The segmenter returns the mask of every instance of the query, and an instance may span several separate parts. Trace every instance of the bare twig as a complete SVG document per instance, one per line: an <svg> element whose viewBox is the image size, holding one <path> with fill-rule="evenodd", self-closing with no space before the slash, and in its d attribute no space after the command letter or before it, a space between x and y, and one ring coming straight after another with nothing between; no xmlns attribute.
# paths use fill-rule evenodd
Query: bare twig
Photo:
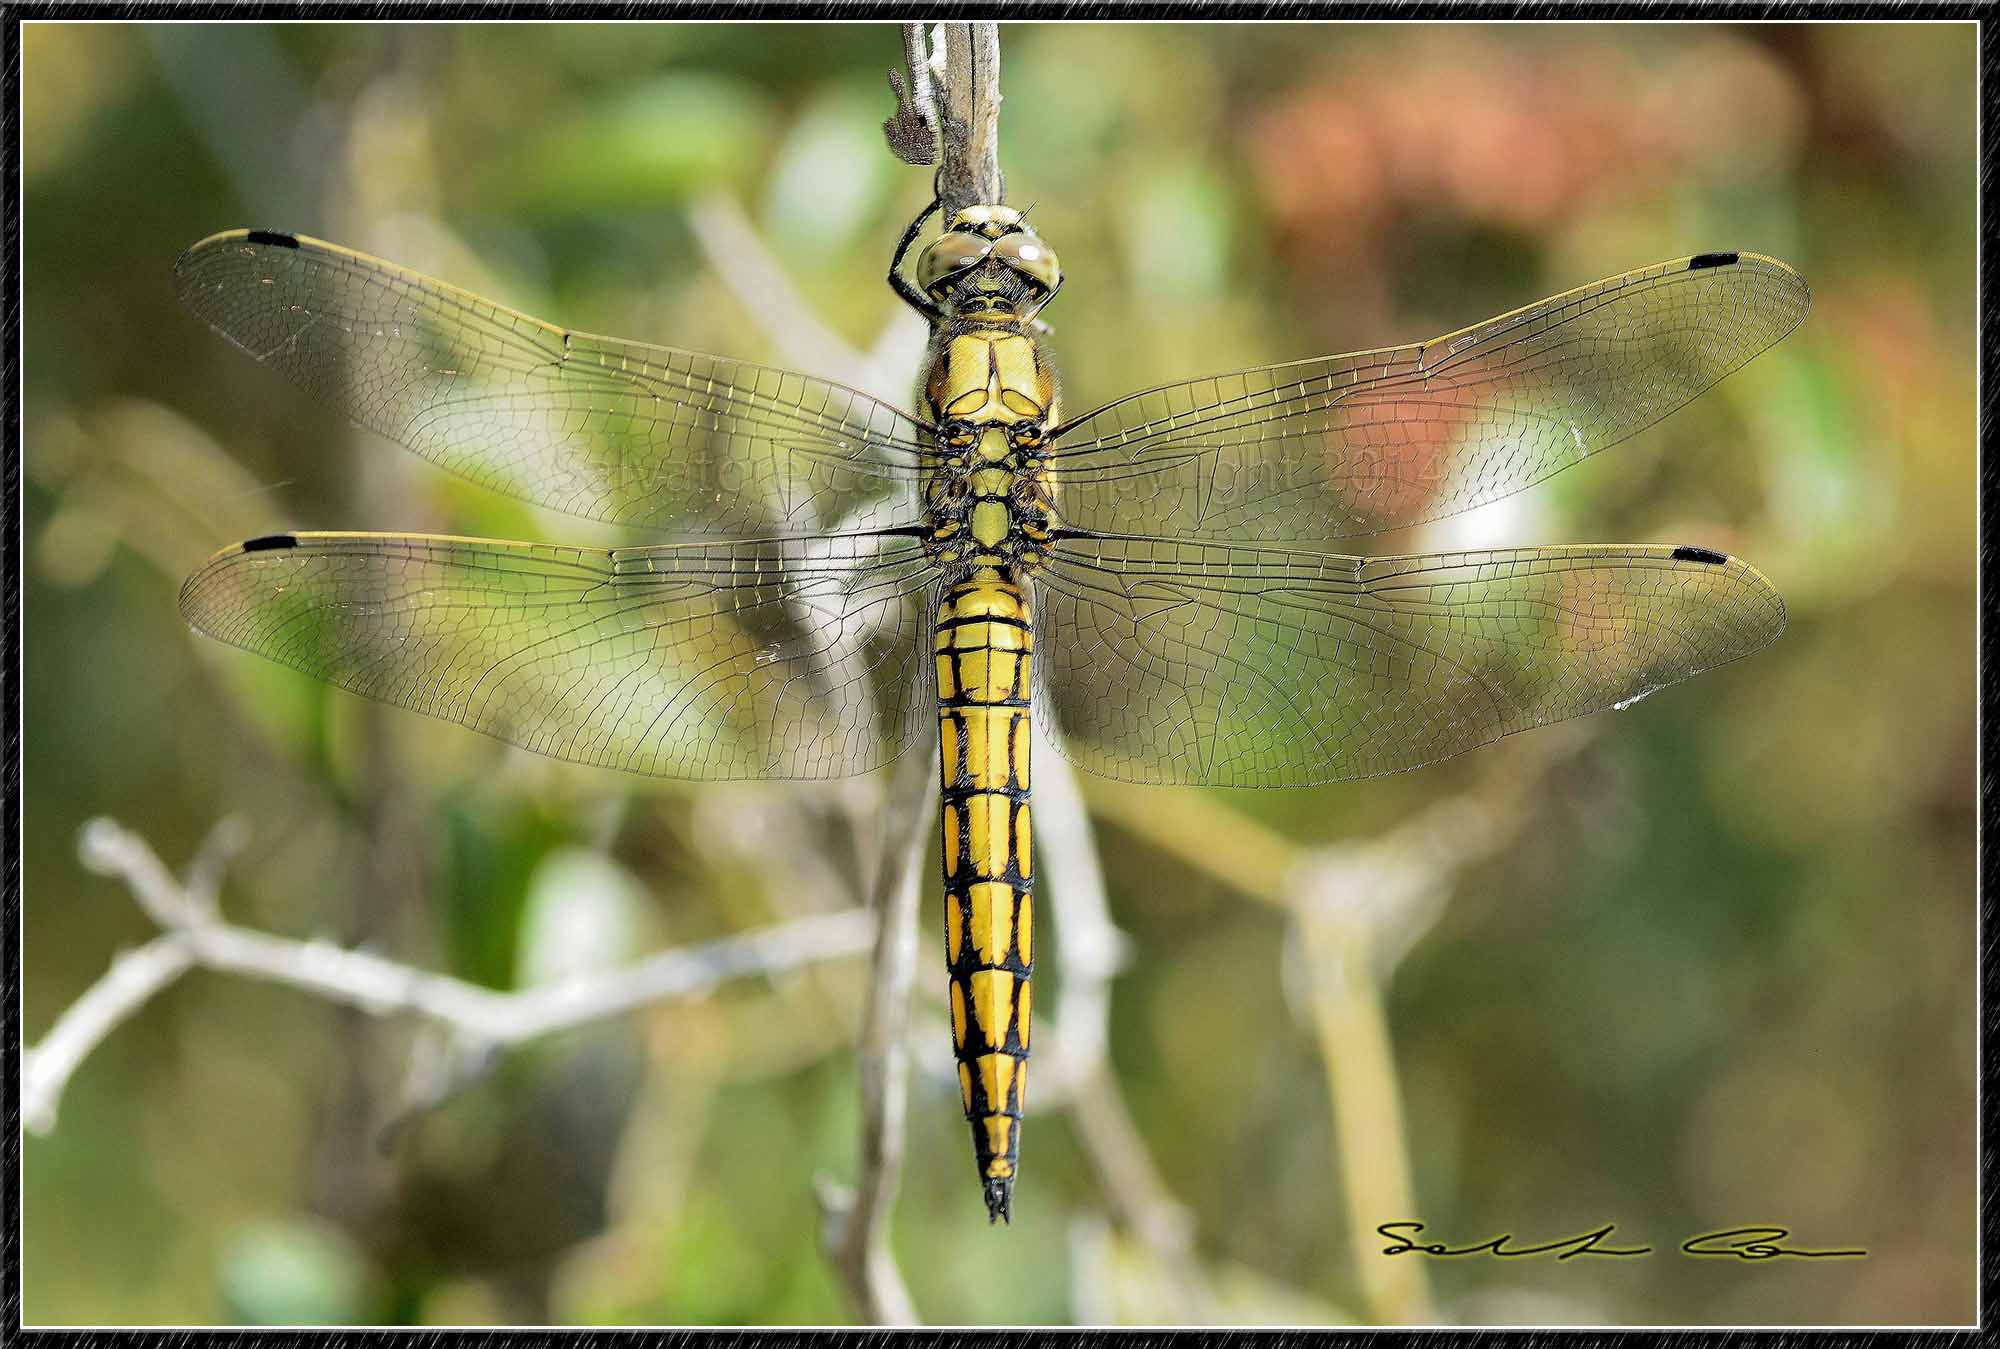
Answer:
<svg viewBox="0 0 2000 1349"><path fill-rule="evenodd" d="M1538 784L1588 739L1585 731L1566 737L1544 734L1540 753L1521 753L1509 761L1512 772L1478 790L1434 804L1408 823L1379 837L1314 848L1299 845L1208 795L1186 792L1165 796L1112 787L1094 795L1097 804L1157 846L1252 896L1293 913L1305 951L1310 1006L1334 1117L1333 1167L1339 1175L1351 1246L1370 1319L1380 1323L1417 1323L1433 1318L1427 1280L1420 1265L1376 1258L1376 1224L1415 1213L1401 1097L1383 995L1396 964L1435 922L1465 869L1505 847L1532 818Z"/></svg>
<svg viewBox="0 0 2000 1349"><path fill-rule="evenodd" d="M865 354L857 351L816 317L733 195L719 190L702 195L689 208L688 217L696 238L714 274L718 276L776 345L782 362L853 386L866 388L878 378Z"/></svg>
<svg viewBox="0 0 2000 1349"><path fill-rule="evenodd" d="M141 837L104 818L85 826L79 852L90 869L120 878L165 935L125 956L23 1056L23 1113L31 1128L52 1128L62 1090L88 1053L133 1010L190 968L201 967L287 985L372 1014L415 1013L448 1026L468 1043L505 1047L631 1011L662 1000L701 994L730 979L785 970L867 950L875 931L870 916L859 908L817 915L695 946L664 951L619 969L507 994L320 940L298 942L229 923L174 878Z"/></svg>
<svg viewBox="0 0 2000 1349"><path fill-rule="evenodd" d="M1215 1298L1208 1278L1195 1254L1193 1217L1173 1195L1155 1167L1107 1062L1074 1085L1071 1107L1079 1139L1096 1168L1113 1211L1123 1227L1151 1253L1172 1279L1173 1305L1160 1308L1156 1320L1166 1323L1204 1323L1214 1320Z"/></svg>
<svg viewBox="0 0 2000 1349"><path fill-rule="evenodd" d="M238 816L227 816L215 824L188 867L184 893L198 912L211 917L217 912L221 884L226 871L250 840L249 822Z"/></svg>
<svg viewBox="0 0 2000 1349"><path fill-rule="evenodd" d="M1089 799L1099 814L1114 819L1163 853L1215 878L1248 897L1282 908L1288 905L1286 885L1292 869L1310 850L1209 793L1160 790L1150 787L1105 781L1093 783Z"/></svg>
<svg viewBox="0 0 2000 1349"><path fill-rule="evenodd" d="M897 100L896 112L882 124L891 151L905 162L914 165L928 165L937 162L939 150L939 124L932 82L932 65L927 51L923 23L903 24L905 60L910 82L906 89L901 73L892 69L888 77Z"/></svg>
<svg viewBox="0 0 2000 1349"><path fill-rule="evenodd" d="M21 1109L23 1125L32 1133L47 1134L55 1128L61 1095L67 1082L95 1046L153 996L195 964L194 952L185 934L176 932L158 936L141 948L120 952L105 975L65 1010L41 1041L23 1051L21 1063Z"/></svg>
<svg viewBox="0 0 2000 1349"><path fill-rule="evenodd" d="M916 1312L887 1244L888 1219L899 1183L904 1148L908 1069L909 996L915 968L917 914L926 849L922 844L934 824L937 798L934 782L935 745L927 738L910 748L898 763L886 810L888 836L879 857L870 992L859 1044L859 1071L862 1102L861 1158L855 1186L849 1191L824 1178L821 1183L822 1242L860 1319L873 1324L916 1324Z"/></svg>
<svg viewBox="0 0 2000 1349"><path fill-rule="evenodd" d="M1042 1048L1031 1097L1038 1109L1067 1104L1077 1113L1080 1136L1096 1162L1114 1207L1128 1228L1175 1271L1192 1307L1207 1308L1205 1281L1192 1256L1191 1223L1161 1184L1110 1074L1107 1058L1110 979L1121 964L1125 941L1110 919L1102 873L1075 773L1036 726L1037 789L1045 807L1037 840L1039 871L1062 901L1057 935L1063 957L1064 991L1055 1016L1043 1014L1038 1039ZM892 76L899 98L899 117L884 125L893 149L908 160L902 141L913 141L912 113L921 114L941 133L942 159L937 189L947 215L969 204L1004 200L998 157L999 44L996 24L939 24L938 50L926 56L923 26L905 25L906 56L913 80L909 96ZM936 98L929 76L936 73Z"/></svg>
<svg viewBox="0 0 2000 1349"><path fill-rule="evenodd" d="M1123 1099L1108 1059L1110 980L1123 964L1128 941L1110 918L1103 873L1075 771L1036 724L1034 753L1036 788L1045 806L1036 839L1039 869L1062 904L1055 923L1064 980L1057 1018L1045 1019L1040 1039L1053 1061L1037 1066L1032 1102L1066 1105L1073 1116L1077 1138L1090 1158L1115 1216L1131 1236L1150 1250L1171 1279L1175 1304L1160 1309L1164 1323L1211 1321L1214 1301L1205 1274L1195 1257L1192 1219L1163 1182Z"/></svg>
<svg viewBox="0 0 2000 1349"><path fill-rule="evenodd" d="M399 1099L388 1119L375 1131L377 1150L388 1155L404 1131L489 1071L498 1061L498 1049L488 1042L474 1040L441 1023L425 1027L412 1042Z"/></svg>
<svg viewBox="0 0 2000 1349"><path fill-rule="evenodd" d="M1415 1262L1371 1258L1378 1246L1377 1224L1417 1215L1404 1116L1385 1007L1384 991L1393 968L1441 913L1463 868L1495 851L1528 817L1523 795L1508 792L1503 818L1476 796L1448 797L1381 837L1317 851L1300 859L1288 887L1307 959L1312 1010L1333 1110L1336 1164L1342 1175L1347 1220L1365 1304L1380 1323L1428 1323L1434 1316L1426 1276Z"/></svg>
<svg viewBox="0 0 2000 1349"><path fill-rule="evenodd" d="M946 219L956 211L977 203L999 203L1005 199L998 154L1000 93L999 84L1000 55L997 23L947 23L940 25L944 35L944 67L938 82L942 161L937 182Z"/></svg>
<svg viewBox="0 0 2000 1349"><path fill-rule="evenodd" d="M1041 1108L1065 1104L1078 1083L1104 1071L1109 1039L1109 982L1124 962L1128 941L1110 918L1104 877L1081 793L1071 764L1057 751L1038 722L1032 731L1035 787L1041 801L1035 838L1038 869L1052 895L1060 897L1060 913L1051 910L1062 969L1063 989L1053 1017L1041 1017L1031 1099Z"/></svg>
<svg viewBox="0 0 2000 1349"><path fill-rule="evenodd" d="M1035 783L1044 807L1036 838L1038 870L1062 905L1053 915L1064 980L1056 1017L1042 1017L1038 1038L1043 1058L1036 1065L1031 1101L1040 1109L1059 1104L1070 1109L1078 1138L1092 1162L1114 1214L1126 1231L1151 1251L1172 1280L1174 1305L1160 1308L1161 1322L1208 1322L1214 1305L1206 1275L1195 1258L1192 1220L1161 1179L1120 1092L1108 1058L1110 980L1123 964L1128 941L1110 918L1103 873L1075 771L1037 724L1034 729Z"/></svg>
<svg viewBox="0 0 2000 1349"><path fill-rule="evenodd" d="M871 989L859 1045L862 1104L861 1157L853 1190L821 1181L822 1243L859 1318L872 1323L911 1324L917 1320L914 1306L887 1246L888 1219L900 1178L908 1072L909 997L914 975L916 919L925 849L920 845L936 819L935 745L929 734L900 761L887 804L887 841L878 859L874 904L879 925L871 963ZM943 62L924 55L921 28L905 27L905 40L913 87L907 100L898 81L899 117L906 122L909 110L944 123L938 182L947 209L977 201L998 201L997 126L998 35L994 25L945 24ZM900 155L897 138L913 139L906 125L900 134L893 122L885 128ZM924 87L927 75L935 79L936 95Z"/></svg>
<svg viewBox="0 0 2000 1349"><path fill-rule="evenodd" d="M1417 1262L1379 1259L1376 1224L1411 1217L1417 1212L1405 1133L1400 1090L1368 918L1338 903L1330 890L1322 902L1300 901L1299 922L1309 973L1310 1000L1334 1121L1334 1167L1340 1175L1348 1236L1365 1307L1377 1323L1410 1324L1432 1320L1427 1278ZM1359 862L1347 873L1341 896L1380 898L1394 862L1384 858L1387 866L1376 871ZM1396 896L1416 898L1419 885L1441 898L1448 881L1410 868L1395 877L1413 888Z"/></svg>

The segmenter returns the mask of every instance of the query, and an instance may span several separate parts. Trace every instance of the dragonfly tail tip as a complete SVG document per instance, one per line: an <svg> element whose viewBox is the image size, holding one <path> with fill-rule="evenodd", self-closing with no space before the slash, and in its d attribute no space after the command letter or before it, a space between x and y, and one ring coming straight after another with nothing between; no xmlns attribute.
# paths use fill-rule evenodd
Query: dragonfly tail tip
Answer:
<svg viewBox="0 0 2000 1349"><path fill-rule="evenodd" d="M985 1195L989 1216L989 1224L1004 1221L1011 1225L1011 1196L1012 1182L1010 1178L988 1178L985 1183Z"/></svg>

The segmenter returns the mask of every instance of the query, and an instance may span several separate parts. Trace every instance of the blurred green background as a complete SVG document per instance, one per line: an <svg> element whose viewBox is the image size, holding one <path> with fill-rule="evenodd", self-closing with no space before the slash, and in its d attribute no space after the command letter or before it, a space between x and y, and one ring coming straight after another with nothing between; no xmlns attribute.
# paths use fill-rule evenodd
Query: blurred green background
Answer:
<svg viewBox="0 0 2000 1349"><path fill-rule="evenodd" d="M1798 266L1815 292L1804 328L1686 410L1612 453L1422 543L1691 542L1745 555L1786 594L1792 625L1775 647L1630 710L1517 738L1418 774L1305 791L1201 794L1083 782L1129 964L1110 986L1112 1074L1192 1245L1176 1265L1115 1200L1118 1183L1066 1108L1031 1115L1013 1228L986 1226L950 1073L919 1060L893 1245L921 1315L934 1322L1371 1320L1385 1308L1354 1225L1421 1217L1442 1240L1547 1239L1612 1222L1651 1259L1432 1263L1429 1313L1446 1322L1965 1323L1974 1313L1975 30L1965 23L1880 26L1003 26L1003 167L1072 276L1050 317L1072 411L1166 379L1432 335L1620 270L1703 249L1750 248ZM603 533L486 494L325 413L178 308L170 266L187 243L232 225L293 229L352 244L572 326L795 365L871 350L905 388L912 335L880 275L929 179L882 148L894 26L33 25L25 29L25 1028L31 1044L150 926L121 888L78 865L79 826L109 814L180 866L223 816L251 827L222 899L236 921L295 937L325 936L500 988L853 902L841 822L873 785L672 785L550 763L419 716L375 707L186 632L174 607L179 581L220 544L284 527L402 529L590 541ZM861 962L845 959L529 1046L377 1146L402 1101L417 1029L223 974L192 973L110 1036L70 1083L56 1130L25 1143L23 1313L27 1322L837 1323L850 1313L816 1245L815 1174L854 1175ZM1335 1080L1400 1104L1417 1212L1355 1215L1347 1202L1384 1158L1337 1149L1309 941L1225 873L1159 852L1148 819L1196 820L1253 854L1267 835L1310 848L1375 837L1447 798L1520 808L1520 827L1374 963L1394 1075ZM1699 1262L1674 1253L1695 1232L1775 1221L1806 1246L1867 1247L1862 1261ZM937 884L927 863L917 1030L941 1037ZM780 330L748 281L761 248L825 331ZM1041 966L1060 1012L1065 897L1053 890Z"/></svg>

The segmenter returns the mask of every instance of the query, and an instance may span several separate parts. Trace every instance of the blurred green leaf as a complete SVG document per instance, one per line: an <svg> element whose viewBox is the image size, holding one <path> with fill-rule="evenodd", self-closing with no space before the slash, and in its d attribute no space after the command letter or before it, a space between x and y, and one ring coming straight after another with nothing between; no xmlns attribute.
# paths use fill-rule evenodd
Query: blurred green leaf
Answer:
<svg viewBox="0 0 2000 1349"><path fill-rule="evenodd" d="M518 946L516 985L522 987L559 982L625 964L639 952L638 932L648 903L645 888L629 871L601 853L574 847L551 851L536 868L529 882Z"/></svg>
<svg viewBox="0 0 2000 1349"><path fill-rule="evenodd" d="M533 216L574 217L609 211L653 208L718 185L745 186L759 167L774 120L769 98L742 82L716 73L680 72L582 101L560 116L551 130L521 146L514 155L474 171L472 181L485 209L496 212L514 211Z"/></svg>
<svg viewBox="0 0 2000 1349"><path fill-rule="evenodd" d="M439 884L455 973L496 988L512 987L527 958L521 947L521 929L533 881L550 849L563 843L567 833L561 824L530 804L516 801L496 801L469 793L437 806Z"/></svg>
<svg viewBox="0 0 2000 1349"><path fill-rule="evenodd" d="M1179 299L1200 300L1216 295L1228 284L1233 207L1220 178L1200 165L1162 161L1133 170L1128 180L1130 205L1125 217L1124 245L1130 280L1147 306Z"/></svg>
<svg viewBox="0 0 2000 1349"><path fill-rule="evenodd" d="M339 1229L302 1217L245 1224L232 1234L219 1261L219 1280L230 1318L268 1326L345 1325L373 1320L369 1299L374 1278L365 1257Z"/></svg>
<svg viewBox="0 0 2000 1349"><path fill-rule="evenodd" d="M862 227L871 222L898 165L883 152L880 100L871 85L866 92L850 86L838 86L815 95L801 107L776 153L764 193L759 222L766 238L786 261L798 265L822 262L853 246Z"/></svg>

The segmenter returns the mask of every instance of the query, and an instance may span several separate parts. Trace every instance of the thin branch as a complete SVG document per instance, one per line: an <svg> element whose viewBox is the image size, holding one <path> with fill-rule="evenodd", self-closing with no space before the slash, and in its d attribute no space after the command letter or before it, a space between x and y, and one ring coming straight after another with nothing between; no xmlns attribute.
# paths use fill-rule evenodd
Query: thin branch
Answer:
<svg viewBox="0 0 2000 1349"><path fill-rule="evenodd" d="M860 1320L872 1324L917 1325L915 1308L888 1247L888 1222L899 1183L904 1150L908 1073L909 1002L916 960L916 930L924 860L929 854L923 843L935 823L938 796L932 774L937 749L927 736L899 759L886 805L888 837L878 859L870 993L858 1047L862 1116L860 1163L854 1188L849 1191L824 1178L821 1183L822 1243Z"/></svg>
<svg viewBox="0 0 2000 1349"><path fill-rule="evenodd" d="M868 950L875 932L871 916L858 908L817 915L695 946L664 951L618 969L507 994L321 940L299 942L223 921L210 905L176 880L143 839L108 819L86 825L78 849L87 868L119 878L166 935L118 959L108 973L58 1020L47 1036L24 1054L23 1111L30 1128L52 1128L62 1090L89 1052L125 1017L188 969L201 967L279 983L379 1016L412 1012L450 1027L471 1043L507 1047L670 999L702 994L733 978L772 973Z"/></svg>
<svg viewBox="0 0 2000 1349"><path fill-rule="evenodd" d="M937 183L946 220L956 211L977 203L998 203L1004 200L1004 185L999 163L1000 58L998 28L994 23L943 23L944 65L938 83L942 159Z"/></svg>
<svg viewBox="0 0 2000 1349"><path fill-rule="evenodd" d="M1064 981L1056 1018L1043 1017L1038 1038L1045 1058L1037 1063L1031 1100L1042 1109L1058 1104L1070 1110L1078 1139L1093 1164L1113 1213L1127 1232L1150 1251L1172 1278L1176 1304L1159 1309L1165 1323L1204 1322L1212 1319L1213 1297L1194 1251L1192 1219L1161 1179L1118 1087L1108 1058L1110 980L1123 965L1129 941L1111 920L1103 871L1075 771L1037 723L1033 729L1036 790L1043 804L1036 836L1037 868L1061 906L1052 910Z"/></svg>
<svg viewBox="0 0 2000 1349"><path fill-rule="evenodd" d="M1115 786L1093 795L1098 805L1158 848L1295 917L1306 958L1307 994L1333 1113L1332 1168L1339 1175L1350 1248L1370 1319L1378 1323L1424 1323L1433 1317L1427 1278L1419 1264L1375 1258L1376 1224L1416 1213L1404 1115L1385 1005L1385 990L1398 962L1438 919L1465 869L1504 848L1532 820L1539 786L1589 739L1589 731L1575 728L1568 736L1547 733L1508 760L1479 789L1434 804L1407 823L1378 837L1314 848L1295 843L1206 794L1145 795Z"/></svg>
<svg viewBox="0 0 2000 1349"><path fill-rule="evenodd" d="M871 989L858 1049L862 1102L861 1156L853 1190L821 1181L822 1244L859 1318L874 1324L915 1324L916 1311L888 1247L888 1222L900 1178L909 1069L908 1037L925 835L933 828L937 806L935 744L929 734L899 762L887 802L887 841L878 858L874 907L879 926L871 960ZM911 69L913 106L928 122L934 111L944 126L938 182L947 210L954 208L953 192L970 193L956 204L1000 200L997 157L998 37L995 25L945 24L941 66L935 53L924 59L921 29L905 28L906 56ZM906 123L912 106L895 77L900 113L885 130L899 155L912 138ZM935 78L935 98L924 97L926 73Z"/></svg>
<svg viewBox="0 0 2000 1349"><path fill-rule="evenodd" d="M690 948L663 951L604 976L582 977L507 994L321 941L297 942L226 924L215 924L193 931L197 959L203 966L289 984L381 1016L407 1010L450 1024L475 1039L508 1046L631 1011L660 1000L703 993L732 978L780 971L834 956L859 954L870 944L872 923L859 909L796 920Z"/></svg>
<svg viewBox="0 0 2000 1349"><path fill-rule="evenodd" d="M867 356L851 347L831 328L816 317L733 194L720 190L702 195L689 206L688 219L710 268L777 346L781 362L854 386L866 388L877 379Z"/></svg>
<svg viewBox="0 0 2000 1349"><path fill-rule="evenodd" d="M910 102L918 114L928 125L934 137L938 130L938 117L933 80L933 58L927 49L923 23L908 23L903 26L905 61L911 80Z"/></svg>
<svg viewBox="0 0 2000 1349"><path fill-rule="evenodd" d="M1035 836L1038 870L1062 904L1059 913L1050 908L1062 965L1063 991L1052 1016L1038 1017L1040 1055L1035 1062L1032 1100L1041 1108L1065 1104L1078 1084L1105 1071L1109 1034L1109 981L1122 968L1129 943L1110 917L1103 872L1075 771L1037 724L1032 728L1035 789L1040 799Z"/></svg>
<svg viewBox="0 0 2000 1349"><path fill-rule="evenodd" d="M859 385L862 389L895 406L902 406L909 397L913 380L908 373L916 369L923 358L929 339L928 325L904 304L897 303L867 354L868 369L875 373L875 382ZM891 372L905 372L901 379L892 378Z"/></svg>
<svg viewBox="0 0 2000 1349"><path fill-rule="evenodd" d="M1071 1108L1079 1140L1097 1170L1114 1214L1126 1230L1149 1251L1172 1279L1174 1306L1161 1308L1155 1320L1167 1323L1206 1323L1215 1319L1215 1297L1208 1276L1196 1256L1193 1218L1169 1189L1155 1166L1107 1061L1074 1086Z"/></svg>
<svg viewBox="0 0 2000 1349"><path fill-rule="evenodd" d="M889 403L900 405L909 394L910 372L922 357L929 336L926 324L906 306L897 302L872 346L865 352L854 348L817 316L733 194L718 191L699 198L689 209L689 222L710 268L756 322L786 364L845 383Z"/></svg>
<svg viewBox="0 0 2000 1349"><path fill-rule="evenodd" d="M927 53L923 23L905 23L903 27L905 61L910 81L906 88L902 73L892 69L887 76L897 100L896 112L883 123L883 130L892 153L909 165L928 165L937 162L939 151L938 115L933 91L931 59Z"/></svg>
<svg viewBox="0 0 2000 1349"><path fill-rule="evenodd" d="M1280 907L1288 906L1288 882L1294 870L1312 850L1225 803L1222 797L1199 791L1161 791L1156 788L1104 781L1092 784L1091 803L1100 815L1114 819L1155 848L1223 882L1248 897Z"/></svg>
<svg viewBox="0 0 2000 1349"><path fill-rule="evenodd" d="M1111 1077L1108 1061L1109 982L1122 963L1126 941L1110 919L1103 876L1082 797L1069 762L1058 754L1036 725L1037 790L1045 807L1037 839L1038 868L1062 903L1057 936L1063 957L1064 991L1055 1016L1043 1015L1033 1100L1039 1109L1066 1104L1076 1113L1080 1137L1096 1162L1114 1207L1127 1227L1174 1271L1191 1307L1205 1311L1210 1304L1205 1279L1192 1256L1191 1223L1159 1179ZM913 78L910 98L892 75L899 98L899 118L886 125L892 147L907 159L912 111L919 112L941 132L942 160L937 188L947 214L969 204L1004 201L998 156L999 44L996 24L941 24L939 50L926 58L922 25L905 25L906 57ZM940 94L934 101L927 75L935 71Z"/></svg>
<svg viewBox="0 0 2000 1349"><path fill-rule="evenodd" d="M1332 1165L1339 1176L1350 1248L1365 1307L1377 1324L1419 1324L1433 1319L1427 1277L1418 1262L1379 1259L1377 1223L1414 1217L1417 1211L1398 1076L1367 918L1330 904L1301 903L1299 924L1308 966L1309 996L1334 1123ZM1396 897L1416 897L1415 887L1427 885L1441 896L1447 881L1406 867L1392 881L1388 870L1398 859L1388 858L1372 873L1361 863L1346 877L1356 893L1380 897L1379 887L1410 885Z"/></svg>
<svg viewBox="0 0 2000 1349"><path fill-rule="evenodd" d="M196 963L190 943L183 933L170 933L157 937L141 948L120 952L105 975L65 1010L41 1041L23 1051L21 1063L21 1108L23 1124L30 1132L46 1135L55 1129L61 1096L68 1081L94 1047L150 999Z"/></svg>
<svg viewBox="0 0 2000 1349"><path fill-rule="evenodd" d="M437 1109L467 1085L483 1076L497 1063L498 1051L493 1045L469 1040L443 1024L423 1026L411 1043L402 1085L392 1112L376 1131L376 1147L384 1155L390 1154L402 1132Z"/></svg>

